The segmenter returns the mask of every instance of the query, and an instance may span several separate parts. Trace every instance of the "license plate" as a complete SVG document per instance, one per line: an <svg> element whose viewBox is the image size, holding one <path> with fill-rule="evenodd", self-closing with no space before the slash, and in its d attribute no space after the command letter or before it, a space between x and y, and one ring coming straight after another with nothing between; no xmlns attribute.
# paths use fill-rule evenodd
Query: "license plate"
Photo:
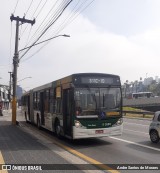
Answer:
<svg viewBox="0 0 160 173"><path fill-rule="evenodd" d="M101 134L105 132L102 130L96 130L95 133L97 134Z"/></svg>

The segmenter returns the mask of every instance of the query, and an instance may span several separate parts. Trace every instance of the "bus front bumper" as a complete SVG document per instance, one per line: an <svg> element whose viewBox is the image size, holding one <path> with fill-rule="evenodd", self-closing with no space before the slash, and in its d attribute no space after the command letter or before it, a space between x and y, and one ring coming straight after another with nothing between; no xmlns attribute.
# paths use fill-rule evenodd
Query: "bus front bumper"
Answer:
<svg viewBox="0 0 160 173"><path fill-rule="evenodd" d="M91 138L105 137L110 136L117 136L122 135L123 127L123 125L121 125L117 126L108 128L102 128L92 129L78 128L74 126L73 127L73 139Z"/></svg>

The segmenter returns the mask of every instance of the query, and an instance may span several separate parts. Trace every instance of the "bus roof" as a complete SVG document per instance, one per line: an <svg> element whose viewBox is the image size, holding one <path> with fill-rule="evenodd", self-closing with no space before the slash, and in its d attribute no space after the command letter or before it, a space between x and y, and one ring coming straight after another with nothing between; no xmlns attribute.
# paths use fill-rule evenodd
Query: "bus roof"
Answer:
<svg viewBox="0 0 160 173"><path fill-rule="evenodd" d="M78 85L79 84L85 84L95 86L99 86L97 85L101 86L108 85L112 86L116 85L120 85L120 77L116 75L107 74L99 73L95 73L91 74L85 74L75 75L73 81L73 83Z"/></svg>
<svg viewBox="0 0 160 173"><path fill-rule="evenodd" d="M31 91L35 92L36 91L42 90L46 88L49 88L53 86L55 87L59 86L63 84L70 83L78 84L83 83L83 84L88 82L88 80L90 80L92 84L100 83L103 84L101 83L107 84L112 82L113 83L110 79L110 82L109 79L113 78L117 79L117 83L113 82L115 83L114 84L120 85L120 77L117 75L101 73L76 73L74 74L73 74L69 76L67 76L63 78L56 80L38 87L32 89Z"/></svg>

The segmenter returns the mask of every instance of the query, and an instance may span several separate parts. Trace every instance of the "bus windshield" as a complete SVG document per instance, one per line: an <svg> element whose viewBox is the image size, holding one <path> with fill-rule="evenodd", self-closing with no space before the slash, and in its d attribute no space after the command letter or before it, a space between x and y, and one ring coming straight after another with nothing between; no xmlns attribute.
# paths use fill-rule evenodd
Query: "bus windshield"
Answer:
<svg viewBox="0 0 160 173"><path fill-rule="evenodd" d="M75 91L76 110L77 113L78 111L78 115L94 115L98 113L96 112L103 111L118 111L120 110L121 96L121 92L120 88L77 88Z"/></svg>

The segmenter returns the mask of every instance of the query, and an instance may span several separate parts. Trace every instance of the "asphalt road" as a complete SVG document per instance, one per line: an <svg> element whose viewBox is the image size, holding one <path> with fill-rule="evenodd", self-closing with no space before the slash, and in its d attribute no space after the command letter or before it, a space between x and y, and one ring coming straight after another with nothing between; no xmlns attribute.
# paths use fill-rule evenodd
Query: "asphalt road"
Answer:
<svg viewBox="0 0 160 173"><path fill-rule="evenodd" d="M72 147L78 151L102 163L107 164L156 164L160 164L160 159L159 161L160 153L160 143L156 144L152 144L149 137L148 132L150 121L145 120L129 119L124 119L124 131L122 136L118 137L111 137L109 138L107 137L99 139L81 140L78 141L74 143L74 145L69 144L71 148Z"/></svg>
<svg viewBox="0 0 160 173"><path fill-rule="evenodd" d="M122 166L126 164L132 165L133 164L139 164L143 166L143 164L149 165L152 164L160 164L160 143L156 144L151 143L148 132L150 121L146 120L134 119L130 119L124 118L124 128L122 136L110 137L106 137L95 139L87 139L72 141L64 138L62 139L58 139L52 134L46 131L38 130L36 127L24 122L23 122L21 127L24 128L32 133L32 129L34 131L33 134L38 135L43 135L42 141L45 140L45 136L47 137L47 141L50 140L55 144L57 142L63 145L62 147L67 150L71 153L87 161L94 161L91 163L96 163L96 162L105 164L110 166L110 164L122 164ZM132 171L134 170L118 170L118 172L139 172L138 170ZM152 172L158 172L160 171L146 170L140 170L140 173L147 172L147 173Z"/></svg>
<svg viewBox="0 0 160 173"><path fill-rule="evenodd" d="M159 161L160 153L160 143L156 144L152 144L150 140L148 132L150 121L146 120L130 119L124 119L124 129L123 134L122 136L112 137L105 137L97 139L84 139L74 141L74 142L67 139L63 139L59 140L55 136L49 135L49 138L51 138L63 144L63 145L75 150L79 153L81 153L86 156L99 162L107 165L114 164L120 164L124 165L127 164L138 164L142 165L145 164L160 164L160 159ZM141 170L140 172L157 172L159 171L144 170L146 171ZM129 170L125 171L120 170L120 172L133 172L133 170ZM47 135L49 134L45 132L43 132Z"/></svg>

